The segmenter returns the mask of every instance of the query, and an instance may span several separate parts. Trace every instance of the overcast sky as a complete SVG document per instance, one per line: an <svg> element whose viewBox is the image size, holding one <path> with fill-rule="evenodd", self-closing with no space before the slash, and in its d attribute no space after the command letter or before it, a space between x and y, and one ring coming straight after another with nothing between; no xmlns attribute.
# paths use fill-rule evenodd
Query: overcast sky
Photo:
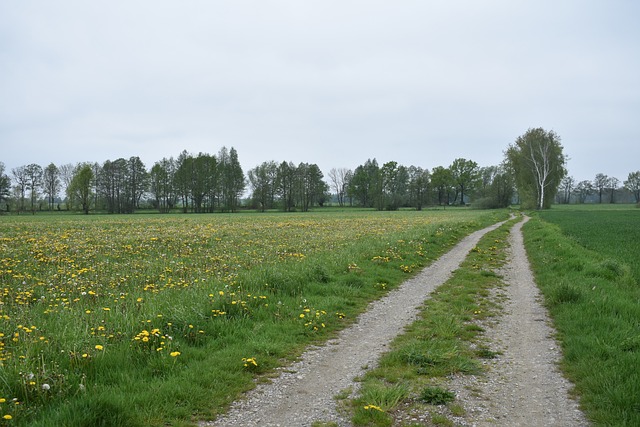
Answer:
<svg viewBox="0 0 640 427"><path fill-rule="evenodd" d="M344 0L112 1L0 1L0 159L7 169L36 162L40 165L103 161L139 156L148 168L164 157L177 157L182 150L215 154L223 147L236 147L244 172L268 160L317 163L326 175L331 168L354 168L371 158L427 168L447 166L460 157L476 161L481 167L499 164L508 145L530 128L541 127L559 134L569 160L569 173L579 181L603 173L625 180L629 172L640 170L640 4L635 0L549 0L515 1Z"/></svg>

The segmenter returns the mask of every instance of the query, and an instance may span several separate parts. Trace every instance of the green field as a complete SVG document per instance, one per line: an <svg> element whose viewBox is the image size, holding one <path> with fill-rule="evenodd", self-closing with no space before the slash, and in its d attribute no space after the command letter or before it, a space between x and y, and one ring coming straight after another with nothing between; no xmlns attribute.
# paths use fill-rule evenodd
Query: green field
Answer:
<svg viewBox="0 0 640 427"><path fill-rule="evenodd" d="M563 349L562 367L574 384L582 406L588 417L595 425L612 426L640 426L640 269L638 263L640 252L640 210L632 207L610 209L604 207L565 207L542 212L524 227L527 248L538 282L559 334Z"/></svg>
<svg viewBox="0 0 640 427"><path fill-rule="evenodd" d="M555 209L543 212L541 216L544 220L558 225L564 233L570 236L581 245L587 248L625 264L631 268L636 281L640 282L640 236L640 209L617 204L615 210L607 206L599 209L595 208L577 210Z"/></svg>
<svg viewBox="0 0 640 427"><path fill-rule="evenodd" d="M254 386L253 379L301 353L306 345L323 340L350 323L366 305L439 256L467 233L506 217L506 212L492 213L455 209L444 211L404 212L342 212L295 214L80 216L0 216L0 424L39 426L191 425L195 420L214 416L242 392Z"/></svg>

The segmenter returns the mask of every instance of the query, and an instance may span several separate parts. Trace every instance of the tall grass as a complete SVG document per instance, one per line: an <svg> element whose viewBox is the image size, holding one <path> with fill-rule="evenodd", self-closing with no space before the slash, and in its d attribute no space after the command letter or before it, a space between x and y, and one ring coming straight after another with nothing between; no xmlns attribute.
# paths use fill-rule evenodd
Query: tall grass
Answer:
<svg viewBox="0 0 640 427"><path fill-rule="evenodd" d="M524 225L525 241L538 283L554 321L563 349L562 367L574 384L582 406L588 417L595 425L612 426L640 426L640 290L637 264L639 232L637 227L640 211L580 211L572 212L550 211Z"/></svg>
<svg viewBox="0 0 640 427"><path fill-rule="evenodd" d="M372 301L433 260L469 232L497 220L495 213L454 210L434 212L341 212L329 214L299 214L168 216L148 215L96 217L47 216L0 218L0 291L0 423L35 426L131 426L190 425L194 419L214 417L243 392L253 387L255 378L301 353L307 344L324 340L349 323Z"/></svg>

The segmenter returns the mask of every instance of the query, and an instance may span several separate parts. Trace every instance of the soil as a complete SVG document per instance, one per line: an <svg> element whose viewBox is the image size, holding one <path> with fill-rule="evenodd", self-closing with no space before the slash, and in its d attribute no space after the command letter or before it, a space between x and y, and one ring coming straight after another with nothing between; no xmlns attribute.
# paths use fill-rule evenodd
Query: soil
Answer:
<svg viewBox="0 0 640 427"><path fill-rule="evenodd" d="M356 378L375 365L391 340L416 318L420 306L432 291L448 279L483 235L502 224L496 224L468 236L430 266L382 299L375 302L359 317L357 322L323 346L310 349L295 363L281 369L279 375L267 383L260 384L242 399L234 403L227 414L215 421L203 422L201 426L285 427L310 426L315 422L333 423L338 426L351 426L349 419L338 411L334 396L352 392L357 389ZM569 398L571 384L563 378L557 368L560 353L532 276L522 241L521 222L512 229L509 261L503 272L507 285L504 315L487 330L485 337L490 346L501 355L487 363L487 372L481 376L453 378L448 388L456 392L458 402L465 410L465 415L454 420L457 425L476 426L492 425L561 426L582 426L588 424L574 401ZM428 422L428 414L410 421L419 424Z"/></svg>

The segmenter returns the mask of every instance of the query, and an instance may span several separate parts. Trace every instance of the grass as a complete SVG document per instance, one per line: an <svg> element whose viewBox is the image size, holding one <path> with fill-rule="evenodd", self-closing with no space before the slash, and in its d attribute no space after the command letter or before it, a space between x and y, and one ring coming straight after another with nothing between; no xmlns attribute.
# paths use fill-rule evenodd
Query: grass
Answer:
<svg viewBox="0 0 640 427"><path fill-rule="evenodd" d="M419 318L391 343L390 350L383 355L378 366L364 374L359 395L352 400L352 423L361 426L386 426L400 423L399 416L430 414L432 425L454 425L448 416L461 416L465 409L454 400L454 394L443 386L448 376L460 374L476 374L481 372L481 359L495 356L482 342L480 335L483 330L480 324L495 315L501 309L490 296L490 290L502 286L501 278L494 272L504 263L508 232L514 221L510 221L498 229L485 235L471 252L461 266L446 283L440 286L425 303ZM405 389L405 393L392 401L378 397L385 394L384 390Z"/></svg>
<svg viewBox="0 0 640 427"><path fill-rule="evenodd" d="M638 226L640 222L640 209L632 208L626 205L621 205L614 210L606 209L593 209L577 210L555 209L543 212L541 218L548 222L558 225L564 234L570 237L583 247L599 253L606 259L602 262L610 262L609 269L616 275L617 264L623 264L630 268L635 279L640 282L640 263L636 262L640 252L640 232Z"/></svg>
<svg viewBox="0 0 640 427"><path fill-rule="evenodd" d="M563 352L562 368L575 385L575 393L580 396L580 402L588 417L595 425L610 426L640 426L640 272L637 261L640 238L640 213L637 209L619 210L590 209L569 211L565 208L541 213L524 226L527 250L533 266L537 282L545 297L546 304L552 316L562 344Z"/></svg>
<svg viewBox="0 0 640 427"><path fill-rule="evenodd" d="M412 212L341 212L302 214L174 215L93 216L45 215L0 218L0 292L0 425L64 426L187 426L199 419L212 418L274 368L299 355L308 344L324 341L353 320L371 302L441 255L467 233L507 216L505 212L491 213L460 210ZM448 334L455 333L456 325L451 323Z"/></svg>
<svg viewBox="0 0 640 427"><path fill-rule="evenodd" d="M455 399L455 395L453 392L443 389L439 387L425 387L420 394L420 399L425 402L432 405L443 405L453 401Z"/></svg>

